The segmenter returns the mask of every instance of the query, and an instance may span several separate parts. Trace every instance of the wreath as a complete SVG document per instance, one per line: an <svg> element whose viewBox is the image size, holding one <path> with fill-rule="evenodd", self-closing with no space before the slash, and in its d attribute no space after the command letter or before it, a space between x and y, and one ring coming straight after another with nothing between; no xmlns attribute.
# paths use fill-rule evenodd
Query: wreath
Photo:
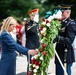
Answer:
<svg viewBox="0 0 76 75"><path fill-rule="evenodd" d="M61 27L60 22L58 19L60 17L61 11L57 9L54 9L51 13L51 11L46 12L45 18L43 18L42 23L40 25L38 32L39 32L40 44L39 50L38 54L32 57L31 63L29 68L30 68L28 75L47 75L46 69L47 69L51 58L53 57L55 53L54 52L53 41L56 36L57 34L58 36L58 31L59 31Z"/></svg>

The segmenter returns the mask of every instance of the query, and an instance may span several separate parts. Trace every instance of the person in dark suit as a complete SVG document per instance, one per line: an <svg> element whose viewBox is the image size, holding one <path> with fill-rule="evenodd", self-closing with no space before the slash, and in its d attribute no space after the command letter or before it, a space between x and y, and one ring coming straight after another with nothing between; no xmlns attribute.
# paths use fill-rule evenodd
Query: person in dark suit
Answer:
<svg viewBox="0 0 76 75"><path fill-rule="evenodd" d="M29 54L34 55L39 51L37 51L33 49L26 48L16 43L15 41L10 34L10 33L14 28L17 22L13 17L10 17L6 18L4 23L1 28L0 35L0 39L2 46L2 56L0 62L0 75L16 75L16 54L15 50L25 55L28 53Z"/></svg>
<svg viewBox="0 0 76 75"><path fill-rule="evenodd" d="M28 23L25 25L25 32L26 32L26 47L28 47L29 49L38 49L39 46L39 36L38 36L38 32L37 30L39 26L39 24L38 24L38 17L37 14L38 14L39 9L33 9L33 10L31 10L30 12L28 12L29 15L30 16L30 21L28 21ZM31 60L31 57L28 55L28 58L27 59L29 61L30 64L29 58ZM36 17L35 16L36 16ZM34 19L35 18L35 19Z"/></svg>
<svg viewBox="0 0 76 75"><path fill-rule="evenodd" d="M54 42L58 42L56 44L56 48L55 48L63 64L66 63L66 70L68 74L69 75L71 75L71 67L73 63L75 60L74 53L72 45L73 42L76 34L76 26L75 21L70 18L71 10L71 5L67 5L64 4L60 5L60 8L62 12L62 17L61 24L62 26L60 31L59 32L58 37L57 35L53 42L56 43ZM56 71L56 75L64 75L64 72L56 56L55 57Z"/></svg>

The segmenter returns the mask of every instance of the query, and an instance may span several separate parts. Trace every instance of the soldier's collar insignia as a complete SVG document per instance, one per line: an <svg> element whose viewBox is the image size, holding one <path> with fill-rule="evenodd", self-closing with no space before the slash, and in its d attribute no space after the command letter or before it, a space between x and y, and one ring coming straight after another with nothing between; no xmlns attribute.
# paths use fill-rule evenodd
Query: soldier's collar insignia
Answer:
<svg viewBox="0 0 76 75"><path fill-rule="evenodd" d="M64 22L67 23L67 21Z"/></svg>

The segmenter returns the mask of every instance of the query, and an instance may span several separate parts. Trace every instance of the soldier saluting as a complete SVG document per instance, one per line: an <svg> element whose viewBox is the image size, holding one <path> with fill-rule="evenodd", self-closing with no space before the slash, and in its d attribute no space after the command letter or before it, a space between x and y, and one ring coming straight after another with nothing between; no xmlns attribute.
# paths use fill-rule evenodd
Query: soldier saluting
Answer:
<svg viewBox="0 0 76 75"><path fill-rule="evenodd" d="M29 12L28 13L30 17L30 21L25 25L26 39L26 47L28 47L30 49L38 49L39 45L39 40L38 31L37 30L39 26L38 22L39 18L38 11L39 13L39 9L34 9ZM28 59L27 59L30 64L30 62L31 58L28 54ZM30 60L29 61L29 59L30 59Z"/></svg>

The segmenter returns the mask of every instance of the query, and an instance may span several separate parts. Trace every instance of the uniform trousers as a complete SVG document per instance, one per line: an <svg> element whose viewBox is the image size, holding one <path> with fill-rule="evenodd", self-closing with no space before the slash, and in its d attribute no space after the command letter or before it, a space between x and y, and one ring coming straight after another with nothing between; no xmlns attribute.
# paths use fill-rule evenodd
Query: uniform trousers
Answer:
<svg viewBox="0 0 76 75"><path fill-rule="evenodd" d="M32 55L27 55L27 63L28 61L27 70L27 75L28 75L29 69L29 64L31 64L31 61ZM30 58L29 59L29 57L30 57Z"/></svg>
<svg viewBox="0 0 76 75"><path fill-rule="evenodd" d="M64 75L64 71L60 64L56 64L56 75ZM67 68L66 68L68 75L71 75L71 67L73 63L67 63Z"/></svg>

